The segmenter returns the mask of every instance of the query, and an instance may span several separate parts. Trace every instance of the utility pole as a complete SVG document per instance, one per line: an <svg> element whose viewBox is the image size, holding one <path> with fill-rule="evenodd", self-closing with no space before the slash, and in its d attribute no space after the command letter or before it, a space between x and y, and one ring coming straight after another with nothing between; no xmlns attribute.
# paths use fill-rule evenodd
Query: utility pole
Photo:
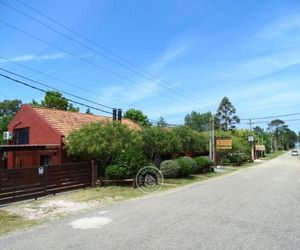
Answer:
<svg viewBox="0 0 300 250"><path fill-rule="evenodd" d="M255 159L255 152L254 145L255 141L254 136L252 132L252 121L253 120L249 119L249 123L250 133L252 137L253 135L253 141L249 142L251 143L251 160L254 161Z"/></svg>
<svg viewBox="0 0 300 250"><path fill-rule="evenodd" d="M213 159L212 144L212 117L210 117L209 120L209 155L210 159L214 160Z"/></svg>
<svg viewBox="0 0 300 250"><path fill-rule="evenodd" d="M212 154L213 158L212 159L214 164L216 164L216 159L215 144L215 134L214 123L215 125L214 120L214 116L212 116Z"/></svg>

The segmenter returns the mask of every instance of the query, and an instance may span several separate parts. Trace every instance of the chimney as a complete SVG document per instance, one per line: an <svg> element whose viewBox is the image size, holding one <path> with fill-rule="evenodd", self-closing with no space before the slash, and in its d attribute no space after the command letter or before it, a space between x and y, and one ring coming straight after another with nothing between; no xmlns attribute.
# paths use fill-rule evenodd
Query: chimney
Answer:
<svg viewBox="0 0 300 250"><path fill-rule="evenodd" d="M122 109L118 109L118 121L120 121L121 123L122 117Z"/></svg>
<svg viewBox="0 0 300 250"><path fill-rule="evenodd" d="M115 108L113 108L113 118L112 116L113 121L116 121L117 119L117 109Z"/></svg>

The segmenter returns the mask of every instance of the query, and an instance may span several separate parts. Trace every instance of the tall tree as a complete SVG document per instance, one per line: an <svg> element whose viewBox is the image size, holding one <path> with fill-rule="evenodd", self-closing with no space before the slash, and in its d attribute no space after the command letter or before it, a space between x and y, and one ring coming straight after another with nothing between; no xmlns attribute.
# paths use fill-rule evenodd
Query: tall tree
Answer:
<svg viewBox="0 0 300 250"><path fill-rule="evenodd" d="M45 95L43 100L40 103L34 100L32 100L31 105L35 106L44 107L62 110L66 110L75 112L79 112L79 108L78 107L74 107L73 104L68 101L60 92L54 91L47 91Z"/></svg>
<svg viewBox="0 0 300 250"><path fill-rule="evenodd" d="M184 119L185 121L185 125L188 126L189 126L193 129L200 132L208 131L210 127L210 120L212 115L211 112L207 112L202 114L195 111L190 112L192 113L186 115Z"/></svg>
<svg viewBox="0 0 300 250"><path fill-rule="evenodd" d="M203 137L203 133L201 133L194 131L191 127L187 126L179 126L177 127L172 129L172 133L174 133L180 140L182 147L183 152L187 153L188 152L203 152L205 151L208 144L208 142L207 137Z"/></svg>
<svg viewBox="0 0 300 250"><path fill-rule="evenodd" d="M91 113L90 108L87 108L86 112L84 113L88 114L92 114L92 111Z"/></svg>
<svg viewBox="0 0 300 250"><path fill-rule="evenodd" d="M279 119L274 119L276 120L272 120L268 125L268 129L274 136L274 147L276 151L278 150L278 146L283 146L279 144L281 143L280 142L279 138L285 126L285 122Z"/></svg>
<svg viewBox="0 0 300 250"><path fill-rule="evenodd" d="M22 102L21 101L21 100L16 99L14 100L5 100L1 102L0 103L0 143L2 144L4 143L2 134L3 134L4 131L7 131L7 127L10 122L14 116L15 114L19 109Z"/></svg>
<svg viewBox="0 0 300 250"><path fill-rule="evenodd" d="M297 142L298 142L298 137L296 133L287 127L285 127L283 132L282 139L283 148L287 150L295 147Z"/></svg>
<svg viewBox="0 0 300 250"><path fill-rule="evenodd" d="M216 115L218 121L220 125L220 129L224 130L225 131L231 130L236 128L236 123L237 125L240 121L239 117L236 114L235 116L236 110L235 108L227 97L224 97L219 105Z"/></svg>
<svg viewBox="0 0 300 250"><path fill-rule="evenodd" d="M161 116L157 122L157 126L160 127L166 127L167 125L167 123L162 116Z"/></svg>
<svg viewBox="0 0 300 250"><path fill-rule="evenodd" d="M140 124L141 126L146 127L150 127L151 125L151 124L148 119L147 115L143 114L144 113L140 110L134 109L130 109L126 111L123 116L125 118L131 119L131 120L136 122Z"/></svg>
<svg viewBox="0 0 300 250"><path fill-rule="evenodd" d="M161 156L165 154L170 154L179 152L183 149L182 148L181 142L178 136L173 133L172 131L167 130L160 127L150 127L146 128L141 131L142 143L143 150L149 159L158 167L161 161Z"/></svg>

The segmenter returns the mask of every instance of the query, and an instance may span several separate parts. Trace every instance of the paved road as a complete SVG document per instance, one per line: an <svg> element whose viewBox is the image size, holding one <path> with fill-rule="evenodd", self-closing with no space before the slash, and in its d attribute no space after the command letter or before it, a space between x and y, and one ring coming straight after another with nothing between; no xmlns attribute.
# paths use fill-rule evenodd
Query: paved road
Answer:
<svg viewBox="0 0 300 250"><path fill-rule="evenodd" d="M300 163L296 157L287 154L256 167L248 168L235 173L206 181L175 191L146 198L127 201L109 206L101 210L46 224L40 227L21 233L11 235L0 239L0 249L31 249L137 249L268 249L300 249ZM98 228L89 228L97 225L91 224L98 223Z"/></svg>

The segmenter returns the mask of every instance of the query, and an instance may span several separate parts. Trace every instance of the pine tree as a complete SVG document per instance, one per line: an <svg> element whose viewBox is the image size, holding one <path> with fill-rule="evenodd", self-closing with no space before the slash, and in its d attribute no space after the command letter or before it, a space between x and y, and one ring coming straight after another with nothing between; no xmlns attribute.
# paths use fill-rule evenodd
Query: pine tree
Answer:
<svg viewBox="0 0 300 250"><path fill-rule="evenodd" d="M225 131L231 130L236 128L236 123L237 125L240 121L239 117L236 114L235 116L236 111L235 107L232 104L227 97L224 97L221 102L219 106L217 111L216 116L220 125L220 129L224 130Z"/></svg>

